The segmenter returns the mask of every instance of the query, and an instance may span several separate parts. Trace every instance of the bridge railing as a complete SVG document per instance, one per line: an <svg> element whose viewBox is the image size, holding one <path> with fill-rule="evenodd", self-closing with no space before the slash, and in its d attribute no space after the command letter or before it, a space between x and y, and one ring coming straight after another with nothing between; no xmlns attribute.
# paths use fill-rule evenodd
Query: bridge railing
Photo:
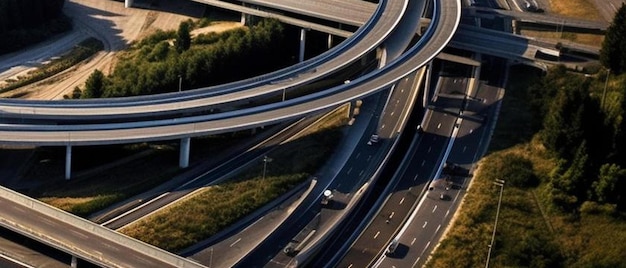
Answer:
<svg viewBox="0 0 626 268"><path fill-rule="evenodd" d="M196 268L207 267L194 261L182 257L115 231L56 208L37 200L4 187L0 187L0 197L38 212L46 216L51 217L61 222L69 224L77 228L124 246L154 259L171 265L174 267ZM37 234L34 230L19 222L8 222L4 219L3 224L13 225L8 227L13 227L23 234L55 247L63 247L67 250L60 249L69 253L76 252L74 246L66 245L59 245L58 241L62 241L66 239L53 240L54 234ZM111 265L111 263L106 261L106 256L97 255L93 252L83 248L79 257L98 263ZM41 241L42 240L48 240L44 237L48 237L49 241Z"/></svg>

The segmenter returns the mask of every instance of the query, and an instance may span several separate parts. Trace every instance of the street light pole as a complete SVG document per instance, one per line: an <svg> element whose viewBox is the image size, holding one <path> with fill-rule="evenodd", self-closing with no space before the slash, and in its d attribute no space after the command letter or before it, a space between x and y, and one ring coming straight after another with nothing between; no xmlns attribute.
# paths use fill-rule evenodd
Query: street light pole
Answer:
<svg viewBox="0 0 626 268"><path fill-rule="evenodd" d="M485 266L485 268L489 268L490 257L493 247L494 249L495 240L495 236L497 227L498 219L500 208L503 191L503 189L505 181L500 179L497 179L492 183L501 187L499 197L496 214L494 226L490 244L488 245L489 249L487 258Z"/></svg>
<svg viewBox="0 0 626 268"><path fill-rule="evenodd" d="M272 161L273 159L268 157L265 155L263 159L264 164L263 169L262 179L266 179L265 178L267 163Z"/></svg>

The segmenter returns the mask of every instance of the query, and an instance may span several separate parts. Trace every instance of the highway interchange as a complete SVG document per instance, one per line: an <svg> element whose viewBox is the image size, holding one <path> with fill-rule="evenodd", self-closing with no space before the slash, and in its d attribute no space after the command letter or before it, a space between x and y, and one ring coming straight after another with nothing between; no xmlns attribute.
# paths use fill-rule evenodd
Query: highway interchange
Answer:
<svg viewBox="0 0 626 268"><path fill-rule="evenodd" d="M450 40L459 22L460 4L452 1L441 2L435 1L435 10L443 10L430 25L422 40L440 40L436 42L418 42L396 61L392 61L387 65L347 84L340 85L314 97L305 97L240 111L205 115L180 119L156 120L140 123L134 122L115 124L41 125L26 125L4 126L0 132L4 143L19 144L65 145L69 142L77 144L99 144L122 143L158 139L167 139L226 132L270 124L299 117L336 106L351 100L376 97L380 90L395 86L396 90L409 92L411 84L399 87L398 78L409 76L432 60ZM484 145L489 132L487 125L463 117L460 111L468 107L466 96L461 103L458 97L451 97L441 90L463 86L459 91L482 100L488 100L484 105L491 108L501 95L497 88L485 87L486 91L480 87L474 92L464 77L442 78L439 83L448 83L453 86L438 86L435 91L433 106L428 109L423 123L424 131L416 135L416 149L411 153L415 159L409 162L423 162L420 166L410 166L398 181L397 187L381 209L385 215L395 215L386 219L406 217L415 206L426 182L438 173L437 166L448 153L453 156L453 160L471 167L481 150L477 145ZM423 221L428 218L448 220L448 211L458 203L436 199L426 198L419 205L419 215L406 225L413 231L417 225L426 230L420 233L408 232L400 239L402 246L398 254L405 252L406 258L415 260L416 264L425 260L417 251L406 252L407 246L424 248L423 254L440 230L439 220ZM387 226L380 240L380 244L368 251L369 258L355 258L370 263L379 255L378 265L395 265L393 255L388 258L380 254L402 222L393 220L393 225L384 221L371 222L362 237L373 231L370 226ZM284 245L280 244L278 248L261 247L273 254L257 251L258 256L265 255L280 258L280 250ZM462 186L449 191L452 201L456 201L458 195L465 186L463 177L454 183ZM386 140L394 140L399 129L390 128L388 133L380 132ZM157 103L158 108L150 112L161 111L166 112L172 110L171 103ZM52 116L64 115L75 116L74 112L53 112L44 116L48 121ZM399 210L392 210L386 206L395 202L402 204L406 201L406 205ZM246 267L246 261L256 262L261 258L251 254L241 267ZM452 148L447 147L451 135L457 140ZM137 126L150 129L150 133L134 130ZM95 108L92 116L98 117L103 108ZM212 104L190 104L190 107L207 107ZM317 195L329 185L317 186ZM422 214L428 210L440 214L427 216ZM167 267L167 265L152 263L149 267ZM175 96L167 101L176 104L179 99ZM429 140L428 146L419 146L425 139ZM351 262L355 259L348 255L343 260ZM362 150L372 151L372 147L362 146ZM282 91L281 87L269 91L276 93ZM123 112L113 112L112 115L123 115ZM413 245L416 240L426 244ZM27 113L36 117L39 112ZM233 102L239 98L228 96ZM346 193L353 192L357 189L351 188ZM358 248L358 242L350 248ZM139 115L149 112L140 110ZM359 144L363 145L365 141L359 140ZM366 132L372 133L371 126ZM318 198L313 195L312 202ZM148 265L147 261L139 266ZM355 265L360 268L364 263ZM454 153L446 152L449 148ZM464 151L470 155L463 156ZM117 262L124 263L124 259Z"/></svg>

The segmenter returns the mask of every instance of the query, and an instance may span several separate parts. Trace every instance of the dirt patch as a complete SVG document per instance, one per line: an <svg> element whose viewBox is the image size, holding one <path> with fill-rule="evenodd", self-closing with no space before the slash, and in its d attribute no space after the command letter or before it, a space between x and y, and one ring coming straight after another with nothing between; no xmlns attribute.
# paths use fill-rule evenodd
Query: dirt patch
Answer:
<svg viewBox="0 0 626 268"><path fill-rule="evenodd" d="M586 0L550 0L550 8L553 13L559 14L565 16L578 18L582 19L593 20L603 20L599 13L597 9L593 4Z"/></svg>
<svg viewBox="0 0 626 268"><path fill-rule="evenodd" d="M195 29L191 32L191 36L196 36L200 34L205 34L210 32L214 32L218 33L229 30L241 27L243 27L243 25L239 22L224 21L220 21L218 22L214 22L209 25L209 26L201 28Z"/></svg>

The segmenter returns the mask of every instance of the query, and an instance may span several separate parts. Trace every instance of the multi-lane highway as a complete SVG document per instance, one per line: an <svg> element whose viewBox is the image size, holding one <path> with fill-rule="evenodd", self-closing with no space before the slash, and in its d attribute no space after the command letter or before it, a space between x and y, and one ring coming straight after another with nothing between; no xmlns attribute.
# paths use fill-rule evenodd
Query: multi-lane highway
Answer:
<svg viewBox="0 0 626 268"><path fill-rule="evenodd" d="M191 118L160 120L160 123L152 122L147 125L133 123L128 125L121 124L92 124L76 126L67 126L49 125L45 126L25 125L3 125L2 142L7 143L38 144L59 144L101 142L108 143L138 141L148 138L158 138L163 139L193 135L201 135L213 132L224 132L277 122L301 116L335 106L350 100L365 97L388 86L398 79L415 70L429 61L443 49L455 31L460 17L460 3L456 2L445 2L442 6L436 3L433 22L421 40L402 61L397 61L388 65L377 73L355 80L349 84L340 86L329 91L337 96L316 96L303 99L288 100L282 103L260 108L247 109L241 111L211 115L207 118ZM19 224L14 226L31 226L29 234L38 233L31 230L38 228L37 223L27 221L16 217ZM87 259L94 259L93 252L104 252L97 249L90 250L94 242L80 246L91 256ZM58 235L64 239L71 233L81 232L65 232L57 234L48 230L42 233ZM116 259L111 251L112 256L104 254L106 261L116 261L122 263L126 261ZM134 256L134 261L145 261L147 256ZM100 243L119 251L119 248L104 241ZM94 236L90 233L80 233L88 237ZM243 115L244 120L232 119ZM17 209L15 214L25 214ZM60 224L50 219L51 224ZM166 267L166 265L155 265L150 266ZM70 227L62 229L72 231ZM49 237L48 241L57 239ZM423 50L423 54L417 53Z"/></svg>

